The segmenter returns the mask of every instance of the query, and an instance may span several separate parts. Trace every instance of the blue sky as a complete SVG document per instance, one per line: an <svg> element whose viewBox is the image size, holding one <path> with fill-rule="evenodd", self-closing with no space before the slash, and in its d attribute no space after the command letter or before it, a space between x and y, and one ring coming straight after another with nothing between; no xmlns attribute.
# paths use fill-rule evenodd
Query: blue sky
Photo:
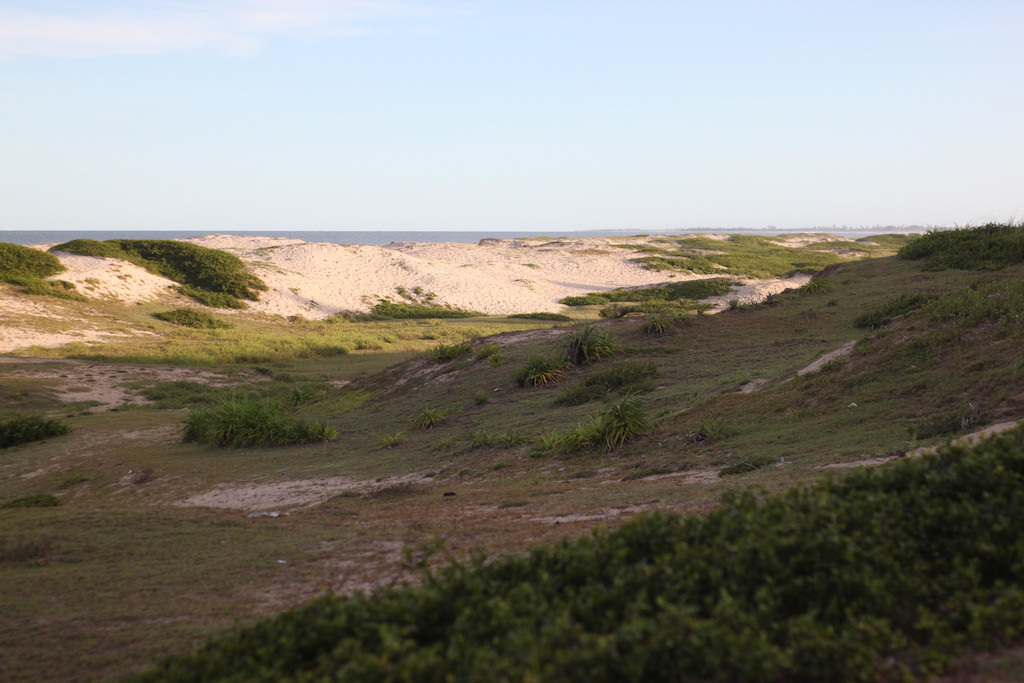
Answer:
<svg viewBox="0 0 1024 683"><path fill-rule="evenodd" d="M974 224L1024 215L1024 4L1017 0L758 1L609 0L180 0L0 0L0 229L364 230L662 230L696 228Z"/></svg>

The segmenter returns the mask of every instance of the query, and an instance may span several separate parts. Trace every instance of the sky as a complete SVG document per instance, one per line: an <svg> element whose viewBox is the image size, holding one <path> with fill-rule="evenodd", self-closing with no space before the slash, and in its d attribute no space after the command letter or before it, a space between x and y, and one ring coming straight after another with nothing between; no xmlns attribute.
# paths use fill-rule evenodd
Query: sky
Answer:
<svg viewBox="0 0 1024 683"><path fill-rule="evenodd" d="M186 0L0 0L0 228L30 230L637 230L973 225L1024 217L1024 3L1016 0Z"/></svg>

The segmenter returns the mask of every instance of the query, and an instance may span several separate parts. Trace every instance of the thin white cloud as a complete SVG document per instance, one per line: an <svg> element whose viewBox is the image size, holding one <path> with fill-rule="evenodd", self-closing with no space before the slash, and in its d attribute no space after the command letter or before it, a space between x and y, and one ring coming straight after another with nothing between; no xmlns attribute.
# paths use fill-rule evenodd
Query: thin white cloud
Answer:
<svg viewBox="0 0 1024 683"><path fill-rule="evenodd" d="M229 54L242 54L254 51L277 35L348 35L366 33L371 22L419 19L440 13L436 7L384 0L215 0L201 3L136 2L131 6L86 15L9 10L0 10L0 58L10 59L27 56L85 56L151 54L206 48L216 49Z"/></svg>

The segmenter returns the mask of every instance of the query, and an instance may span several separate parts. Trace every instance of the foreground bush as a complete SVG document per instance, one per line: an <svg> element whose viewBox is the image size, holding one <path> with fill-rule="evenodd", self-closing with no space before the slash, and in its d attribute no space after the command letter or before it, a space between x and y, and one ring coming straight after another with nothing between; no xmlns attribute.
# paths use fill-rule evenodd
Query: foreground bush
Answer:
<svg viewBox="0 0 1024 683"><path fill-rule="evenodd" d="M4 242L0 242L0 282L9 282L13 280L32 280L44 278L62 272L65 268L56 257L51 254L28 247Z"/></svg>
<svg viewBox="0 0 1024 683"><path fill-rule="evenodd" d="M337 437L337 431L334 427L321 422L308 422L287 414L281 403L263 398L245 396L224 399L214 405L194 407L183 422L183 441L235 448L283 446L329 440Z"/></svg>
<svg viewBox="0 0 1024 683"><path fill-rule="evenodd" d="M496 560L475 559L425 575L421 586L381 590L371 595L322 598L251 627L215 639L194 655L171 659L139 681L286 680L474 681L478 680L609 681L902 681L946 668L965 647L992 647L1024 636L1024 429L1019 428L972 451L947 447L939 455L907 460L762 500L750 493L731 497L707 517L648 514L618 529Z"/></svg>
<svg viewBox="0 0 1024 683"><path fill-rule="evenodd" d="M66 434L71 431L69 426L60 420L43 418L38 416L16 416L0 421L0 448L3 448Z"/></svg>

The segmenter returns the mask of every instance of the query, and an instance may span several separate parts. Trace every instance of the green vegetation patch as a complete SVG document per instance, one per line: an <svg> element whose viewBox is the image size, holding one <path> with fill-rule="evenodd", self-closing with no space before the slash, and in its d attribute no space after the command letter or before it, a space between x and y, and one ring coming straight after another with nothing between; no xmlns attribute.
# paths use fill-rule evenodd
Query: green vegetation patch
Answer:
<svg viewBox="0 0 1024 683"><path fill-rule="evenodd" d="M369 314L356 317L363 319L428 319L480 317L485 314L447 305L437 305L426 303L397 302L381 298L378 303L372 308Z"/></svg>
<svg viewBox="0 0 1024 683"><path fill-rule="evenodd" d="M931 302L936 297L923 294L904 294L888 300L876 308L857 317L853 323L855 327L872 329L881 327L896 317L921 308Z"/></svg>
<svg viewBox="0 0 1024 683"><path fill-rule="evenodd" d="M733 288L733 281L728 278L713 278L670 283L656 287L632 288L621 288L603 292L595 292L580 296L565 297L559 302L567 306L599 305L616 302L627 302L631 303L669 301L684 299L696 300L727 294Z"/></svg>
<svg viewBox="0 0 1024 683"><path fill-rule="evenodd" d="M590 374L581 382L563 392L555 402L567 405L579 405L594 400L606 398L610 392L633 393L652 390L654 384L652 379L658 375L658 367L650 361L626 360L607 368Z"/></svg>
<svg viewBox="0 0 1024 683"><path fill-rule="evenodd" d="M497 671L507 680L613 681L626 680L690 680L826 681L910 680L946 669L963 650L1017 641L1024 630L1024 567L1021 530L1024 526L1024 429L1018 429L975 449L946 448L937 456L909 459L761 500L754 494L732 495L706 517L648 514L618 529L494 560L479 558L424 574L421 584L347 597L328 596L251 627L216 638L192 655L170 659L136 681L258 680L493 680Z"/></svg>
<svg viewBox="0 0 1024 683"><path fill-rule="evenodd" d="M568 316L556 313L540 312L535 312L533 313L524 313L510 314L505 317L516 319L527 319L542 320L564 322L572 322L572 318Z"/></svg>
<svg viewBox="0 0 1024 683"><path fill-rule="evenodd" d="M37 416L23 415L0 420L0 449L16 445L40 440L69 433L71 429L65 422L55 419L49 419Z"/></svg>
<svg viewBox="0 0 1024 683"><path fill-rule="evenodd" d="M337 428L322 422L309 422L288 414L283 404L277 401L256 397L241 395L222 400L213 405L193 408L183 423L183 441L234 448L255 447L272 447L326 441L337 437Z"/></svg>
<svg viewBox="0 0 1024 683"><path fill-rule="evenodd" d="M66 270L57 257L52 254L28 247L4 242L0 242L0 282L10 282L15 281L36 280L54 275Z"/></svg>
<svg viewBox="0 0 1024 683"><path fill-rule="evenodd" d="M36 508L55 507L60 504L60 500L51 494L35 494L33 495L25 496L12 499L0 503L0 509L27 508Z"/></svg>
<svg viewBox="0 0 1024 683"><path fill-rule="evenodd" d="M991 223L978 227L967 227L950 230L933 230L907 244L899 250L898 255L903 259L924 260L922 268L930 272L950 269L969 270L998 270L1014 264L1024 263L1024 223L1017 224L1012 223Z"/></svg>
<svg viewBox="0 0 1024 683"><path fill-rule="evenodd" d="M233 328L231 324L216 318L204 311L190 308L179 308L168 311L153 313L154 318L176 325L198 329L228 329Z"/></svg>
<svg viewBox="0 0 1024 683"><path fill-rule="evenodd" d="M136 264L149 271L179 283L183 293L207 305L219 307L244 308L244 300L258 300L259 292L268 289L262 280L248 271L243 261L233 254L181 241L116 239L101 242L89 239L77 239L53 247L49 250L83 255L122 259Z"/></svg>

